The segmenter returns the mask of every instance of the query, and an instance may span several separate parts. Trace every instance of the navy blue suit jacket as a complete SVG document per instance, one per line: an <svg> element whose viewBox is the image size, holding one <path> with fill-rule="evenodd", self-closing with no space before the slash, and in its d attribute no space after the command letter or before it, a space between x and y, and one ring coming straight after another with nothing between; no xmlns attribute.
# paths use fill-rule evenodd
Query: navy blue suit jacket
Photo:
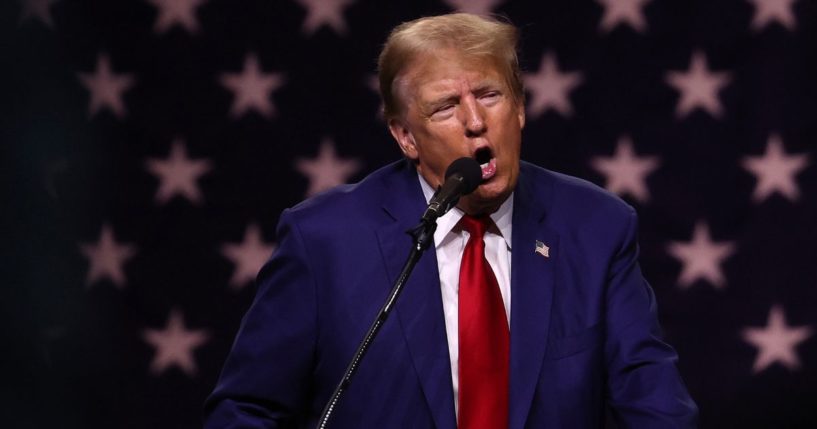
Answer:
<svg viewBox="0 0 817 429"><path fill-rule="evenodd" d="M604 426L606 405L624 427L694 427L698 413L677 372L675 351L661 340L654 295L639 270L635 211L619 199L589 183L522 162L514 198L511 285L510 428L596 428ZM384 301L413 243L405 231L416 224L426 205L415 169L403 160L380 169L358 184L339 187L284 212L278 225L278 249L259 274L257 295L244 319L215 391L206 402L206 428L249 428L314 427L318 417L360 341ZM436 257L434 250L424 253L389 319L385 323L329 424L335 428L456 428L451 375ZM549 246L549 259L533 251L537 239Z"/></svg>

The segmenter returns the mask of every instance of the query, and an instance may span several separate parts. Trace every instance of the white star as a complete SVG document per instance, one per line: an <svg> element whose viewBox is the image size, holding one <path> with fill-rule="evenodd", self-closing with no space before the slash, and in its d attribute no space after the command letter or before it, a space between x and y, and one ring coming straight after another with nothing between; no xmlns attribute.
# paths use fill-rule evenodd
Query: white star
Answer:
<svg viewBox="0 0 817 429"><path fill-rule="evenodd" d="M755 7L754 15L751 24L752 29L758 32L775 21L779 23L787 29L793 31L796 27L796 22L793 10L793 3L797 0L747 0Z"/></svg>
<svg viewBox="0 0 817 429"><path fill-rule="evenodd" d="M123 269L124 263L136 253L136 247L129 244L121 244L117 243L112 229L108 224L104 224L101 229L101 234L96 244L79 244L81 253L89 260L89 269L86 278L86 286L90 286L98 280L106 278L110 279L117 288L123 288L126 282L126 278Z"/></svg>
<svg viewBox="0 0 817 429"><path fill-rule="evenodd" d="M117 117L125 117L126 111L122 98L123 92L129 89L136 82L131 74L116 74L111 69L110 62L108 56L104 54L99 54L97 62L96 69L93 74L83 73L78 73L78 77L80 81L90 92L91 98L89 106L89 116L92 116L105 106L112 111Z"/></svg>
<svg viewBox="0 0 817 429"><path fill-rule="evenodd" d="M226 244L222 245L222 255L231 261L235 266L232 276L229 283L232 288L237 290L242 288L248 283L254 280L258 272L274 251L276 247L270 243L269 244L263 241L261 229L257 224L250 224L246 229L243 240L240 244Z"/></svg>
<svg viewBox="0 0 817 429"><path fill-rule="evenodd" d="M592 166L607 178L606 188L611 191L620 195L629 194L642 203L649 201L650 195L645 181L647 176L658 167L660 163L658 157L650 156L640 157L635 154L632 141L628 136L622 136L618 141L614 155L610 157L595 157L591 162Z"/></svg>
<svg viewBox="0 0 817 429"><path fill-rule="evenodd" d="M52 6L58 0L22 0L21 5L21 9L20 21L21 23L27 19L38 19L48 27L53 27L53 21L50 10Z"/></svg>
<svg viewBox="0 0 817 429"><path fill-rule="evenodd" d="M533 94L528 108L530 116L537 117L552 108L565 116L570 116L572 112L572 107L567 95L583 81L581 73L577 72L562 73L559 69L555 56L546 52L543 57L538 71L534 74L526 73L523 77L526 89Z"/></svg>
<svg viewBox="0 0 817 429"><path fill-rule="evenodd" d="M458 12L470 13L480 15L488 15L493 13L494 9L506 0L443 0L447 5Z"/></svg>
<svg viewBox="0 0 817 429"><path fill-rule="evenodd" d="M620 24L627 24L632 27L635 31L642 33L646 30L646 21L643 12L644 5L651 0L595 0L604 7L604 14L600 23L600 29L604 32L609 32Z"/></svg>
<svg viewBox="0 0 817 429"><path fill-rule="evenodd" d="M274 73L262 73L256 55L248 54L245 59L243 72L239 73L222 73L220 80L223 86L231 90L235 96L231 110L231 115L236 118L241 116L251 109L256 111L265 117L272 117L275 113L275 108L270 98L271 93L283 85L284 79L282 74Z"/></svg>
<svg viewBox="0 0 817 429"><path fill-rule="evenodd" d="M183 315L179 310L174 308L170 312L166 326L163 330L145 329L141 333L143 340L155 348L155 353L150 366L150 372L154 375L158 375L175 365L191 377L197 373L197 367L193 354L193 350L208 341L210 335L204 330L189 330L185 328Z"/></svg>
<svg viewBox="0 0 817 429"><path fill-rule="evenodd" d="M788 155L785 151L782 140L778 134L771 134L768 140L765 153L761 156L745 156L742 162L743 167L751 172L756 176L757 182L753 195L753 200L757 203L762 202L777 191L791 201L798 201L800 194L795 178L800 171L807 167L809 163L807 154Z"/></svg>
<svg viewBox="0 0 817 429"><path fill-rule="evenodd" d="M310 185L306 196L310 196L344 183L361 168L360 162L356 159L343 159L338 157L335 150L333 142L329 139L324 139L321 144L318 156L310 160L306 159L299 159L296 163L296 167L298 171L309 178Z"/></svg>
<svg viewBox="0 0 817 429"><path fill-rule="evenodd" d="M745 328L742 333L743 339L757 348L758 353L753 366L753 374L762 371L777 361L790 370L797 370L800 366L800 361L795 349L797 345L811 336L813 331L809 326L791 327L786 324L783 308L779 305L774 305L770 310L765 328Z"/></svg>
<svg viewBox="0 0 817 429"><path fill-rule="evenodd" d="M174 196L179 194L195 204L200 204L203 200L197 182L200 177L212 169L212 162L205 160L192 160L188 158L185 146L181 140L177 139L173 143L167 159L147 159L146 164L147 170L156 175L160 182L155 198L161 205L167 202Z"/></svg>
<svg viewBox="0 0 817 429"><path fill-rule="evenodd" d="M691 242L673 242L669 244L668 251L671 255L680 260L683 265L682 271L678 280L681 287L685 289L690 287L696 280L703 279L709 282L717 289L723 288L725 284L725 279L721 269L721 263L735 252L735 246L733 242L713 242L710 236L708 225L699 221L695 226Z"/></svg>
<svg viewBox="0 0 817 429"><path fill-rule="evenodd" d="M343 16L343 10L354 3L356 0L295 0L302 6L307 9L307 15L303 24L303 31L307 34L314 34L322 25L327 25L333 29L337 34L344 35L347 31L347 26Z"/></svg>
<svg viewBox="0 0 817 429"><path fill-rule="evenodd" d="M688 72L667 72L665 81L681 93L676 109L676 116L680 118L687 116L694 108L701 108L717 119L723 115L723 109L718 98L718 92L732 80L730 74L725 72L711 72L708 68L706 57L702 52L696 51L692 55Z"/></svg>
<svg viewBox="0 0 817 429"><path fill-rule="evenodd" d="M181 26L190 33L196 33L199 27L196 15L196 9L203 4L206 0L145 0L149 3L157 7L158 12L154 28L155 33L164 33L177 24Z"/></svg>

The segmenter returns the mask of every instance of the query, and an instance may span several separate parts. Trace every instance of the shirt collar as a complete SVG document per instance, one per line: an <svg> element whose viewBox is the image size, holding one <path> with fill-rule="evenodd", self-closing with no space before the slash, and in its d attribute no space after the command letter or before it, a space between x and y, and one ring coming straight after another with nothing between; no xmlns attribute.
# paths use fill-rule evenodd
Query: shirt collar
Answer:
<svg viewBox="0 0 817 429"><path fill-rule="evenodd" d="M513 192L502 204L498 210L490 215L491 218L497 227L506 243L508 249L511 249L513 202ZM445 238L453 229L465 213L457 207L454 207L448 212L437 219L437 228L434 235L435 247L439 247L443 242ZM418 172L418 176L427 205L435 191Z"/></svg>

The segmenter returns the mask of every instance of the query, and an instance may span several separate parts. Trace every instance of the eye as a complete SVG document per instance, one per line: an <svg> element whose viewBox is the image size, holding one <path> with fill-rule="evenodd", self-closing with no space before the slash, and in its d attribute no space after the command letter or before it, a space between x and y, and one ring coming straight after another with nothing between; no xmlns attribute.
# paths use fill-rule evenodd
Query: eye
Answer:
<svg viewBox="0 0 817 429"><path fill-rule="evenodd" d="M444 119L451 116L453 113L455 105L453 104L445 104L434 109L431 115L432 118L437 119Z"/></svg>
<svg viewBox="0 0 817 429"><path fill-rule="evenodd" d="M483 103L489 105L496 103L500 98L502 94L498 91L490 91L483 94L479 97L479 100Z"/></svg>

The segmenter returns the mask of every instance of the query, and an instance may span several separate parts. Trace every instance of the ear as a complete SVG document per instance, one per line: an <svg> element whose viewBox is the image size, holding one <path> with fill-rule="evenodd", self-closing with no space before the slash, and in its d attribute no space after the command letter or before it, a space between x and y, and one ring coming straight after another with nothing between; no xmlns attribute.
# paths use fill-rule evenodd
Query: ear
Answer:
<svg viewBox="0 0 817 429"><path fill-rule="evenodd" d="M418 154L414 138L411 132L404 123L404 122L396 118L391 118L388 122L389 131L395 139L403 154L409 159L416 161L418 158Z"/></svg>
<svg viewBox="0 0 817 429"><path fill-rule="evenodd" d="M519 129L523 129L525 125L526 116L525 118L525 105L524 101L520 102L517 106L517 112L519 123Z"/></svg>

